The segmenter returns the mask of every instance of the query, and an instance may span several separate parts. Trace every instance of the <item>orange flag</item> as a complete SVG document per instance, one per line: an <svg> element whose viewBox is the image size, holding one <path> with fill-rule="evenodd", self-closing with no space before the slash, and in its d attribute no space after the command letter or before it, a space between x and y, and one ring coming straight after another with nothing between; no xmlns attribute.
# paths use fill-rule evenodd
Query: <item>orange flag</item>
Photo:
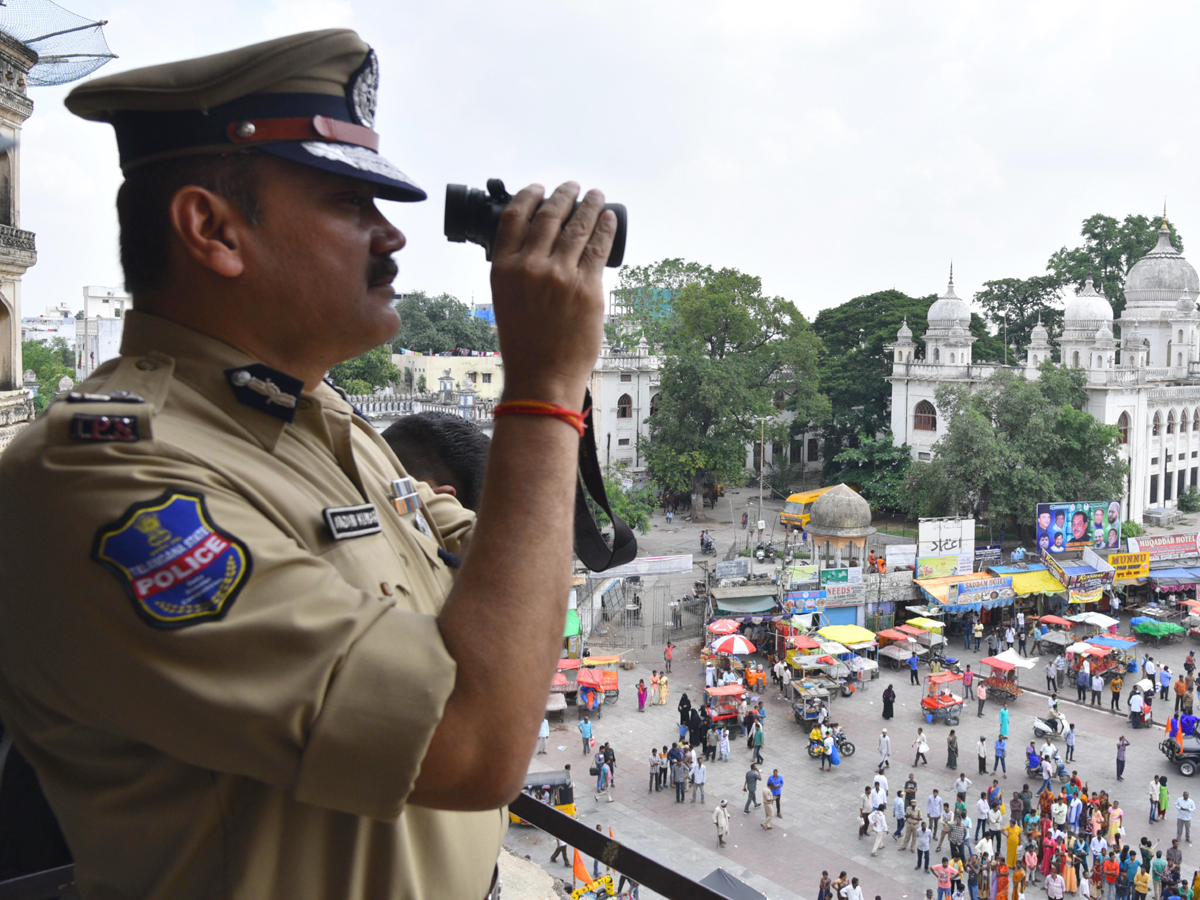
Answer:
<svg viewBox="0 0 1200 900"><path fill-rule="evenodd" d="M590 884L592 880L583 861L580 853L578 849L574 849L573 874L573 880L582 881L585 885Z"/></svg>

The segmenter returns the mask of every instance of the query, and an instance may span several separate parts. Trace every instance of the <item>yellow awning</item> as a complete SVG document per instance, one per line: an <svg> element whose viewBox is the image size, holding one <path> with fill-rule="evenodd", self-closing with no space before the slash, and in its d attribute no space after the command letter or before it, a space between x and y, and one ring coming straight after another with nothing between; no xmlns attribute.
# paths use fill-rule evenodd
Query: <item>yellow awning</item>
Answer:
<svg viewBox="0 0 1200 900"><path fill-rule="evenodd" d="M875 637L875 633L856 625L847 624L843 625L830 625L820 629L818 633L821 637L844 644L872 641Z"/></svg>
<svg viewBox="0 0 1200 900"><path fill-rule="evenodd" d="M940 633L944 626L944 622L924 617L909 619L905 624L924 630Z"/></svg>
<svg viewBox="0 0 1200 900"><path fill-rule="evenodd" d="M1012 575L1013 591L1019 596L1044 593L1049 594L1063 593L1067 589L1047 571L1042 570L1022 573Z"/></svg>

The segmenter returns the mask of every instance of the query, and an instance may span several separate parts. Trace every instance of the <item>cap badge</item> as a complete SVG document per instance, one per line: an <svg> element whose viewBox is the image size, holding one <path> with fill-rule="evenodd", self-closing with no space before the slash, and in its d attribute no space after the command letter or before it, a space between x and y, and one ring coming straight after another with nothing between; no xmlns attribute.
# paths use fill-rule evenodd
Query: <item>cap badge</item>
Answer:
<svg viewBox="0 0 1200 900"><path fill-rule="evenodd" d="M363 63L352 77L348 89L352 117L355 123L373 129L376 108L379 77L378 61L374 50L369 50Z"/></svg>

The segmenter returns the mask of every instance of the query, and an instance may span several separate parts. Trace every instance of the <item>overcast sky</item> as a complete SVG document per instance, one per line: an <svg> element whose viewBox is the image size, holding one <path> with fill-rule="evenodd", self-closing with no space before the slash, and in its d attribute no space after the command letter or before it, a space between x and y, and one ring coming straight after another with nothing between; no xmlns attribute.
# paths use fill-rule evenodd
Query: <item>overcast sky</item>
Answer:
<svg viewBox="0 0 1200 900"><path fill-rule="evenodd" d="M1077 245L1080 222L1091 214L1152 213L1164 203L1197 259L1200 251L1196 7L1178 3L1053 3L661 2L504 2L368 3L357 0L212 0L199 4L62 0L76 13L106 20L109 45L120 56L96 74L196 56L312 28L351 26L378 50L381 64L378 128L383 152L431 194L425 204L382 204L408 238L396 287L488 300L488 269L480 247L448 244L442 235L444 184L502 177L510 187L575 179L630 208L627 262L640 264L675 256L762 276L764 292L791 298L808 317L859 294L893 287L913 295L942 292L953 257L959 295L968 299L985 279L1038 275L1054 249ZM21 225L37 233L39 263L24 277L24 316L64 302L79 309L83 284L120 285L113 202L120 178L111 128L75 119L61 106L68 87L30 89L36 109L23 134Z"/></svg>

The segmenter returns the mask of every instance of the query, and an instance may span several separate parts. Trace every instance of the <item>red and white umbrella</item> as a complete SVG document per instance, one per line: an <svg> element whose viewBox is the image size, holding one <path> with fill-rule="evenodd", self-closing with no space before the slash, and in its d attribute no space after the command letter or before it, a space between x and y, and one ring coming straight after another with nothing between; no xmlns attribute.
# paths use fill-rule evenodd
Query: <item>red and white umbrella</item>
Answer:
<svg viewBox="0 0 1200 900"><path fill-rule="evenodd" d="M708 625L708 630L712 633L722 635L728 635L734 633L738 629L739 625L736 621L727 619L721 619L713 622Z"/></svg>
<svg viewBox="0 0 1200 900"><path fill-rule="evenodd" d="M717 640L712 646L715 651L733 655L753 654L756 650L756 646L742 635L732 634Z"/></svg>

